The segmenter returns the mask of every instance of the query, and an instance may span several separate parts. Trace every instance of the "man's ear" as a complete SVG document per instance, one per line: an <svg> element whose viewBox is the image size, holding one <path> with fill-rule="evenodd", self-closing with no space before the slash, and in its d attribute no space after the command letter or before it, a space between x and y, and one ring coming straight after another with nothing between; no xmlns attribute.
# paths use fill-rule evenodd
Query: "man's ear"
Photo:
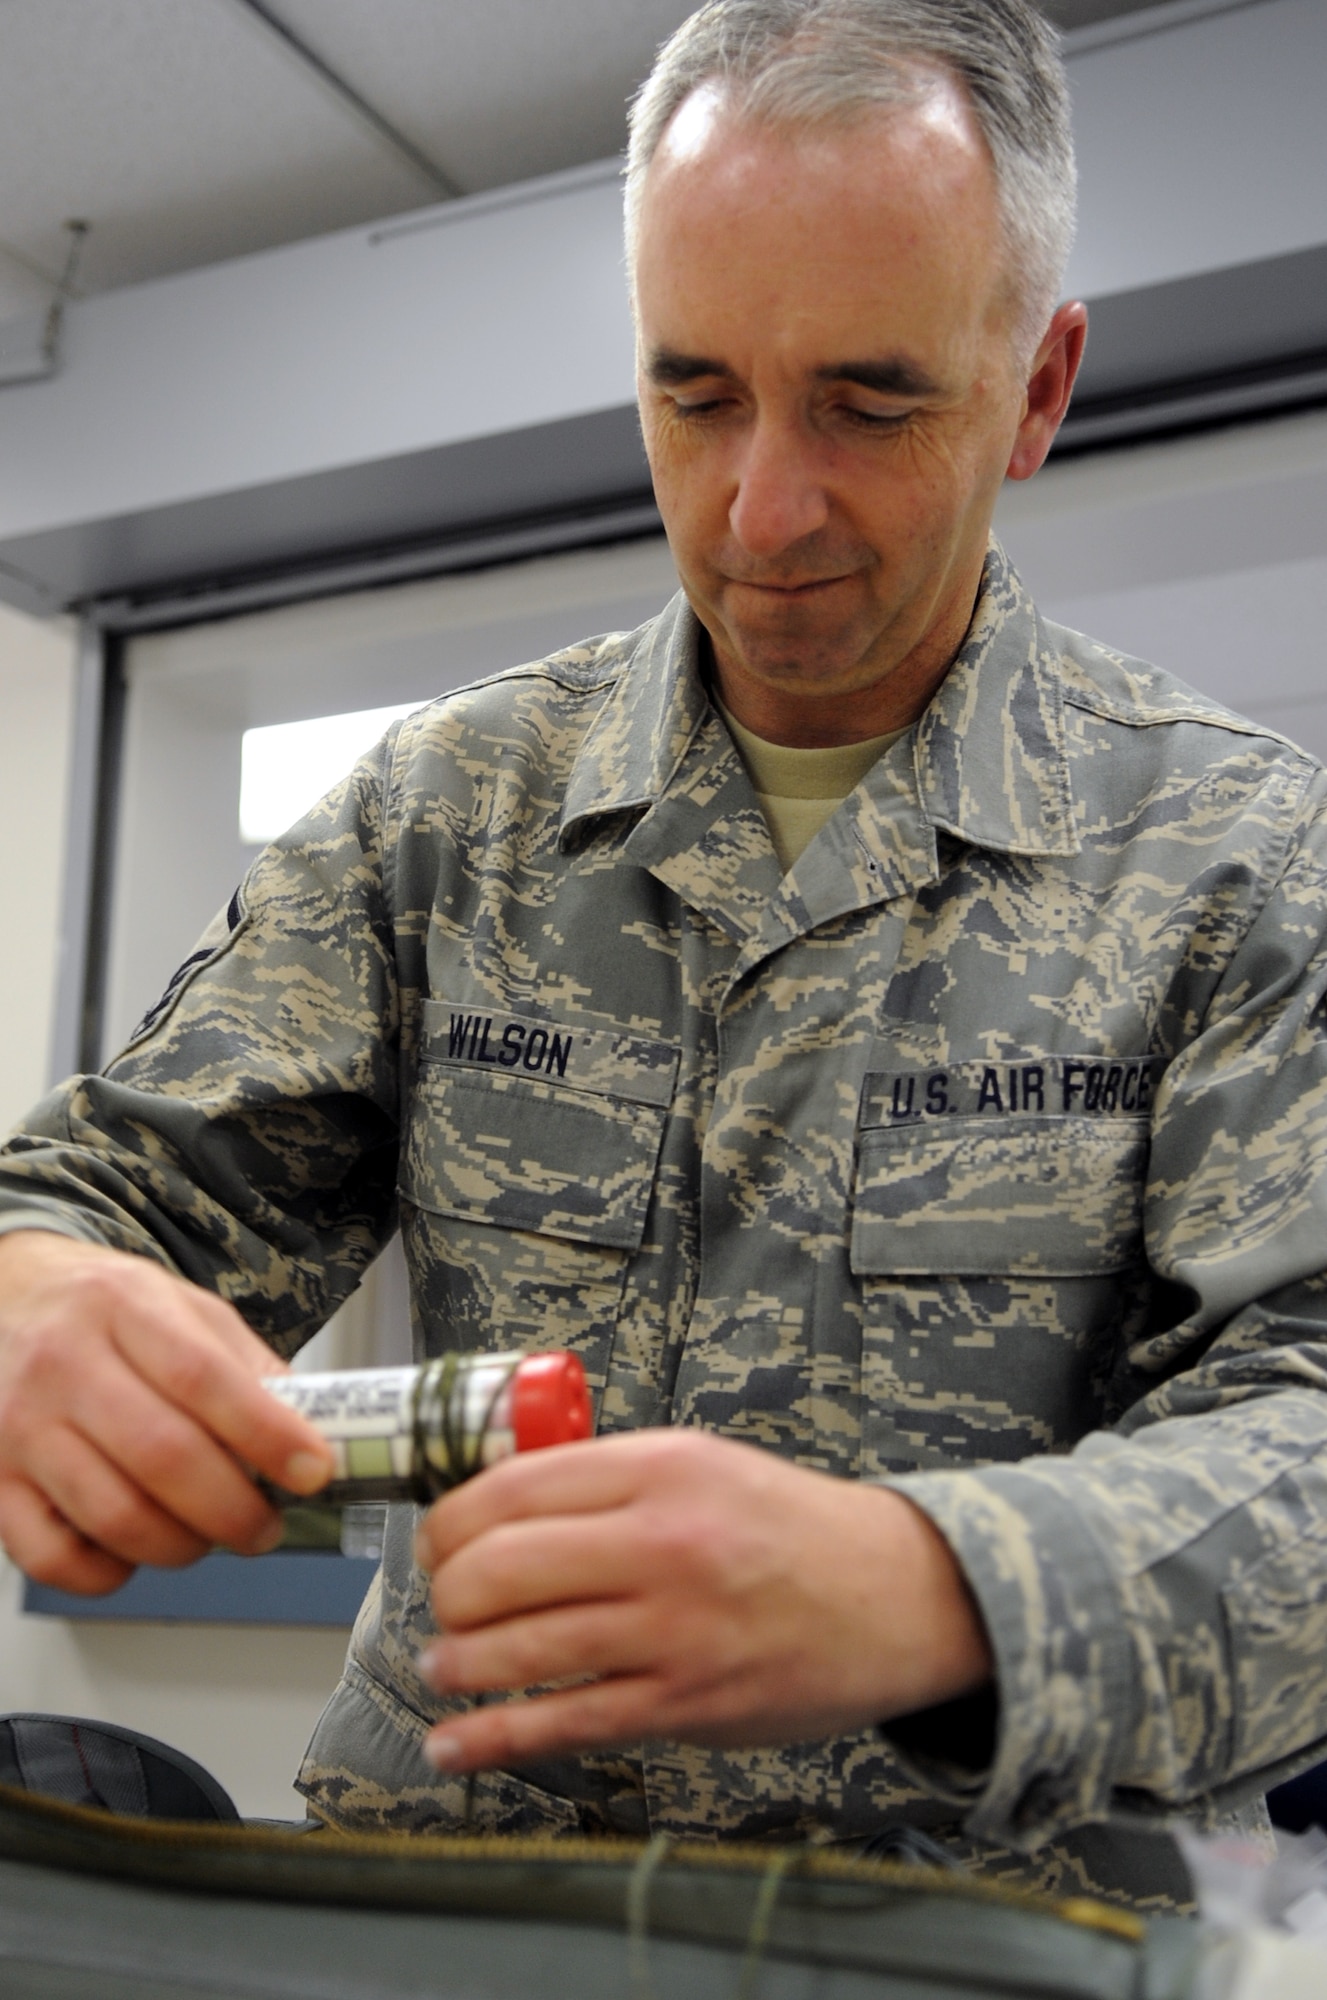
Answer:
<svg viewBox="0 0 1327 2000"><path fill-rule="evenodd" d="M1041 467L1067 410L1084 351L1088 317L1086 304L1075 301L1062 304L1054 315L1033 362L1027 386L1025 413L1020 423L1006 477L1024 481Z"/></svg>

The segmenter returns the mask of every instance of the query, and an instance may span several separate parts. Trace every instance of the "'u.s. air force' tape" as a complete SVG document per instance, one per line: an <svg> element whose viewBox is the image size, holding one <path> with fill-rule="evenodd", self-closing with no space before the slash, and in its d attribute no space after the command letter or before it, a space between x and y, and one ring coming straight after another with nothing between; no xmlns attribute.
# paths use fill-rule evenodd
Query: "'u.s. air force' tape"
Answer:
<svg viewBox="0 0 1327 2000"><path fill-rule="evenodd" d="M1167 1057L1118 1058L1087 1056L1032 1056L1013 1062L964 1061L941 1067L894 1072L870 1071L863 1082L861 1124L871 1126L956 1115L993 1118L1027 1116L1132 1118L1148 1116Z"/></svg>

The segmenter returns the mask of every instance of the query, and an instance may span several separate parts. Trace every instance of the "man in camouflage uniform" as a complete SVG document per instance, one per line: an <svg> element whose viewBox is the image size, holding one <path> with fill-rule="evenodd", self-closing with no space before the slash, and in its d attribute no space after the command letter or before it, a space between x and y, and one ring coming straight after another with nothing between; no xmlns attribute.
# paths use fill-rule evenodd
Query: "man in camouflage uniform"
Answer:
<svg viewBox="0 0 1327 2000"><path fill-rule="evenodd" d="M262 1547L275 1525L235 1460L307 1490L326 1474L317 1440L255 1384L345 1297L400 1217L422 1351L567 1344L585 1360L605 1437L501 1466L417 1521L402 1509L300 1783L334 1824L429 1826L483 1826L869 1841L909 1823L987 1871L1148 1899L1182 1891L1170 1843L1138 1833L1174 1812L1257 1830L1262 1789L1327 1732L1327 1406L1324 1402L1324 777L1310 758L1151 670L1043 622L987 529L1001 478L1035 472L1064 413L1083 339L1082 307L1052 308L1067 232L1045 247L1017 150L1037 121L1065 192L1063 87L1045 31L1019 0L720 0L675 37L636 111L631 194L645 435L685 594L641 632L594 641L441 701L401 724L340 789L264 855L160 1007L106 1072L62 1086L10 1141L0 1184L0 1533L32 1573L80 1590L110 1589L136 1560L185 1561L213 1540ZM768 757L865 746L864 775L792 833ZM534 1699L472 1702L537 1683Z"/></svg>

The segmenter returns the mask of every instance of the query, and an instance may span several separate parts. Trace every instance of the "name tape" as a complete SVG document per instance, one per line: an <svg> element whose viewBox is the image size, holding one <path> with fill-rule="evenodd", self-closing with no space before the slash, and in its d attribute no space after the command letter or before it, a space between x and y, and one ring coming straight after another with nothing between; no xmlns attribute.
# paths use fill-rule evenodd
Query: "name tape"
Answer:
<svg viewBox="0 0 1327 2000"><path fill-rule="evenodd" d="M423 1004L423 1054L425 1061L450 1069L466 1069L499 1081L504 1075L633 1103L665 1108L672 1102L680 1056L677 1045L621 1029L562 1024L499 1006L467 1005L431 998Z"/></svg>
<svg viewBox="0 0 1327 2000"><path fill-rule="evenodd" d="M446 1039L447 1060L478 1066L491 1066L557 1078L565 1077L576 1036L519 1017L451 1011Z"/></svg>

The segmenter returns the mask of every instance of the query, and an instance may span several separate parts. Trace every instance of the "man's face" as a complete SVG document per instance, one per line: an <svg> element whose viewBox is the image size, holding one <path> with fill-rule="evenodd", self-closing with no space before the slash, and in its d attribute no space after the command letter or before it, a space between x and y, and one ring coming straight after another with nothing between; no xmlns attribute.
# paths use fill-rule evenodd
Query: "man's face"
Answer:
<svg viewBox="0 0 1327 2000"><path fill-rule="evenodd" d="M740 122L710 87L696 93L676 115L646 177L637 255L639 390L644 433L660 508L686 592L712 639L723 695L740 720L780 741L841 741L901 726L921 711L969 625L993 508L1027 404L1027 382L1014 363L1012 316L992 169L959 91L941 80L917 107L869 115L843 127L784 133Z"/></svg>

